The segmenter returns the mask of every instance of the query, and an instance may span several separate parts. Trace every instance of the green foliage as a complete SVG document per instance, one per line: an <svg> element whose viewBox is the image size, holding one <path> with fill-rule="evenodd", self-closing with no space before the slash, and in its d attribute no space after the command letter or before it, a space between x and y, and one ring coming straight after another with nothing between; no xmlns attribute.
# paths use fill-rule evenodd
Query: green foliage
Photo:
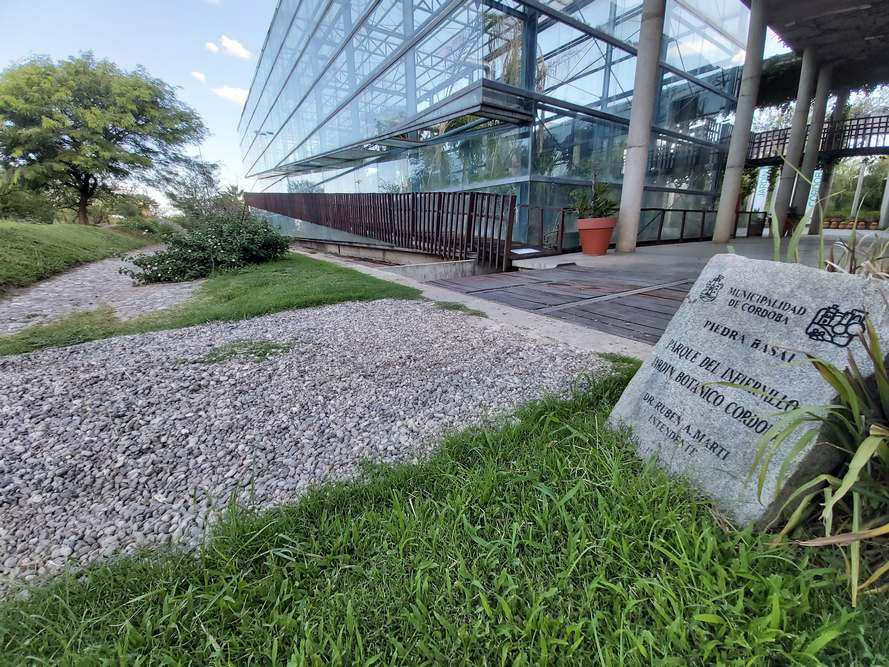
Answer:
<svg viewBox="0 0 889 667"><path fill-rule="evenodd" d="M487 314L480 310L471 308L460 302L440 301L435 301L435 307L439 309L460 312L467 315L483 318L487 318Z"/></svg>
<svg viewBox="0 0 889 667"><path fill-rule="evenodd" d="M41 56L11 67L0 74L0 164L30 186L54 188L70 193L70 204L77 208L79 221L86 224L88 204L96 195L110 192L114 184L126 179L150 179L190 161L182 149L189 144L201 141L207 132L197 114L177 98L173 88L140 69L126 73L109 61L96 59L88 53L58 63Z"/></svg>
<svg viewBox="0 0 889 667"><path fill-rule="evenodd" d="M216 321L240 320L290 309L319 306L350 301L365 301L384 298L401 299L419 298L420 293L415 289L378 279L344 267L299 255L288 255L283 259L228 272L215 273L198 290L192 298L179 306L127 321L117 320L109 309L101 309L68 317L49 324L30 327L10 336L0 337L0 356L24 353L49 347L65 346L114 336L185 327Z"/></svg>
<svg viewBox="0 0 889 667"><path fill-rule="evenodd" d="M172 205L193 223L192 227L199 226L218 218L244 215L245 204L236 185L223 190L219 182L217 165L199 161L194 161L169 177L164 184L166 194Z"/></svg>
<svg viewBox="0 0 889 667"><path fill-rule="evenodd" d="M609 195L609 187L600 181L594 181L591 190L579 189L572 191L573 206L578 218L605 218L610 217L618 210L618 206Z"/></svg>
<svg viewBox="0 0 889 667"><path fill-rule="evenodd" d="M889 238L878 233L861 235L853 226L850 236L846 239L835 242L830 249L830 255L827 263L827 270L846 273L872 279L889 280Z"/></svg>
<svg viewBox="0 0 889 667"><path fill-rule="evenodd" d="M263 361L271 357L288 352L294 347L293 343L282 343L266 340L239 340L217 346L193 363L212 364L220 363L237 358L250 359L254 361Z"/></svg>
<svg viewBox="0 0 889 667"><path fill-rule="evenodd" d="M288 241L266 221L256 217L230 214L209 220L201 227L184 233L167 237L168 248L149 255L142 255L131 260L138 269L122 268L120 272L132 276L137 283L178 282L204 278L216 271L236 269L245 265L265 262L280 258L287 252Z"/></svg>
<svg viewBox="0 0 889 667"><path fill-rule="evenodd" d="M800 485L787 501L782 510L794 509L777 538L781 539L801 524L811 513L815 499L823 498L824 507L819 516L826 537L804 541L807 546L849 546L849 574L852 603L856 606L859 593L870 588L889 572L889 560L886 555L889 544L889 455L889 371L875 330L869 321L867 331L859 337L875 372L872 383L863 375L850 353L848 370L843 370L826 361L810 356L809 361L837 393L837 403L826 406L802 406L787 413L761 438L754 466L759 470L758 485L760 494L773 456L792 438L799 438L778 473L779 482L786 477L786 468L795 454L817 439L843 453L845 462L837 476L822 474ZM876 590L889 591L889 581Z"/></svg>
<svg viewBox="0 0 889 667"><path fill-rule="evenodd" d="M139 234L170 242L178 233L174 227L152 218L144 218L140 216L136 216L119 221L118 225Z"/></svg>
<svg viewBox="0 0 889 667"><path fill-rule="evenodd" d="M159 208L157 203L149 196L141 193L121 192L114 192L110 199L113 214L121 216L125 218L150 218L156 216Z"/></svg>
<svg viewBox="0 0 889 667"><path fill-rule="evenodd" d="M129 252L145 245L153 240L113 230L62 224L31 224L0 219L0 292L9 287L22 287L66 270L79 264Z"/></svg>
<svg viewBox="0 0 889 667"><path fill-rule="evenodd" d="M528 406L493 428L467 431L445 439L438 454L419 466L369 466L365 480L312 490L296 504L256 515L233 505L200 553L147 553L87 569L30 591L27 599L0 602L0 651L8 661L53 664L490 664L704 665L719 664L885 664L889 647L886 607L872 606L852 613L836 603L839 578L788 547L771 548L750 532L724 531L707 504L660 471L640 461L624 437L605 428L605 420L632 371L601 375L569 400L550 399Z"/></svg>
<svg viewBox="0 0 889 667"><path fill-rule="evenodd" d="M856 217L855 212L851 210L861 162L861 158L841 160L834 168L832 191L834 193L827 207L827 215L838 215L845 216L850 219ZM869 204L877 208L881 200L886 179L889 174L889 159L884 158L873 161L870 165L863 182L862 193L862 200L865 207ZM861 209L857 216L860 220L879 219L879 211L869 211ZM869 161L873 160L868 158L862 158Z"/></svg>
<svg viewBox="0 0 889 667"><path fill-rule="evenodd" d="M6 218L35 223L49 224L53 222L55 217L55 208L53 202L40 191L23 187L12 178L0 170L0 219Z"/></svg>

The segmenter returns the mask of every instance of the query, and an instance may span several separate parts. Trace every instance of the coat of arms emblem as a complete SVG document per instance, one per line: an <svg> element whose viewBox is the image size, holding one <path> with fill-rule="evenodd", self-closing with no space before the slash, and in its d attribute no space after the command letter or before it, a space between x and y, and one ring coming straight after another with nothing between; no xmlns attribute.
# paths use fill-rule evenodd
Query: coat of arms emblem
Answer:
<svg viewBox="0 0 889 667"><path fill-rule="evenodd" d="M709 302L713 302L717 297L724 286L725 277L722 273L715 276L715 277L708 281L701 292L699 297L701 301Z"/></svg>
<svg viewBox="0 0 889 667"><path fill-rule="evenodd" d="M806 333L810 339L816 341L827 342L840 347L847 347L854 338L865 330L865 323L868 313L862 310L854 309L847 311L841 311L837 304L819 309L806 329Z"/></svg>

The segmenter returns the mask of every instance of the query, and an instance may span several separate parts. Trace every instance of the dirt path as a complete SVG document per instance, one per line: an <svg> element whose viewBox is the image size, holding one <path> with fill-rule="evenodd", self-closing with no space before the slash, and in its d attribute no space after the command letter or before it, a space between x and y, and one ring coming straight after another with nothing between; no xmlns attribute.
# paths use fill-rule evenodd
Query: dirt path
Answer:
<svg viewBox="0 0 889 667"><path fill-rule="evenodd" d="M179 304L188 298L202 281L182 283L135 286L130 278L118 273L124 262L117 257L91 263L53 277L26 288L11 290L0 297L0 335L10 335L29 326L45 323L79 311L91 310L104 306L111 306L120 319L127 319ZM163 246L151 246L140 251L149 253Z"/></svg>

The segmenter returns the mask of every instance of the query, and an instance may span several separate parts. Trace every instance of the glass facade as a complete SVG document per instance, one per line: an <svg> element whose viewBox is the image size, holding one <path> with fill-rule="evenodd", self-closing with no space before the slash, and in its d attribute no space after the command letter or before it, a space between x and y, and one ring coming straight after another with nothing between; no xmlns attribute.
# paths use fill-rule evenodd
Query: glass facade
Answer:
<svg viewBox="0 0 889 667"><path fill-rule="evenodd" d="M439 190L477 190L515 193L523 204L558 207L569 205L571 192L596 178L619 188L632 99L642 0L449 0L281 0L276 10L239 125L241 153L252 190L275 192L401 192ZM660 88L655 109L644 205L650 208L702 209L716 206L744 54L749 9L739 0L668 0L661 55ZM518 235L530 233L519 215Z"/></svg>

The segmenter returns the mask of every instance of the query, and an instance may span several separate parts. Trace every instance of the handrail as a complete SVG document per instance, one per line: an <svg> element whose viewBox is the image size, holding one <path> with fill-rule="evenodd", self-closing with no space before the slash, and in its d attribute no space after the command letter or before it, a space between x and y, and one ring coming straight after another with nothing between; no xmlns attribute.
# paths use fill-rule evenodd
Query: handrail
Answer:
<svg viewBox="0 0 889 667"><path fill-rule="evenodd" d="M479 264L499 270L508 270L516 211L515 196L476 192L425 192L398 194L371 193L353 194L302 193L245 193L245 201L248 206L386 243L394 247L414 250L448 259L461 260L474 257Z"/></svg>
<svg viewBox="0 0 889 667"><path fill-rule="evenodd" d="M889 153L889 115L858 117L824 122L819 150L822 153L830 153L881 152ZM785 154L789 138L790 128L785 127L751 134L747 159L753 162L779 158ZM812 129L809 125L807 133Z"/></svg>

